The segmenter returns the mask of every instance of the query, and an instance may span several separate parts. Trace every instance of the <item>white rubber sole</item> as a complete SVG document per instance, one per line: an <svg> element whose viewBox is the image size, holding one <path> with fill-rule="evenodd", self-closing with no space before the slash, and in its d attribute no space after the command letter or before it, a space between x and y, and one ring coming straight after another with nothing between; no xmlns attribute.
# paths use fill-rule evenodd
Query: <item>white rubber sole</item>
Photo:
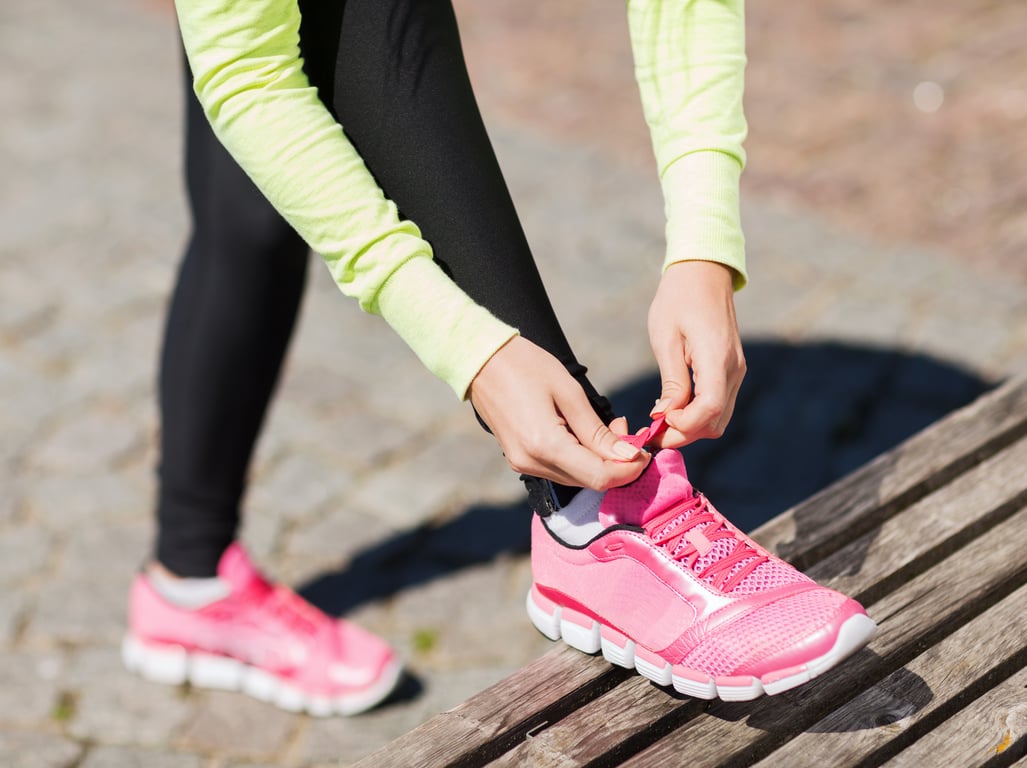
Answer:
<svg viewBox="0 0 1027 768"><path fill-rule="evenodd" d="M123 640L121 648L122 660L127 669L153 682L175 685L187 683L200 688L241 692L291 712L305 712L313 716L354 715L368 710L386 698L396 686L402 674L402 666L395 660L383 670L382 674L372 686L351 694L329 697L310 694L267 672L234 659L216 655L188 651L181 646L146 644L128 634Z"/></svg>
<svg viewBox="0 0 1027 768"><path fill-rule="evenodd" d="M757 677L749 676L713 677L697 670L674 667L651 651L640 646L619 632L579 613L554 604L552 613L536 603L533 587L528 593L526 604L529 617L537 629L551 640L561 640L571 647L588 654L600 653L613 664L629 669L634 668L638 673L661 686L671 686L681 694L707 700L717 698L727 701L749 701L764 694L774 695L806 683L830 669L867 644L877 631L875 621L864 615L856 614L843 623L833 646L828 652L802 665Z"/></svg>

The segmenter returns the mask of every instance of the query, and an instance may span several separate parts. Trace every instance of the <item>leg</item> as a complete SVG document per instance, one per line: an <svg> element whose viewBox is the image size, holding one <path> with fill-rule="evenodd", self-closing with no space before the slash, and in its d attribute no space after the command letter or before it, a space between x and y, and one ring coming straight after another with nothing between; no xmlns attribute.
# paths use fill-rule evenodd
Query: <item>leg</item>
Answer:
<svg viewBox="0 0 1027 768"><path fill-rule="evenodd" d="M168 315L160 371L161 451L157 559L172 572L184 576L213 576L221 554L235 537L248 464L291 334L304 287L307 252L305 244L273 209L216 140L191 90L187 88L186 174L193 228Z"/></svg>

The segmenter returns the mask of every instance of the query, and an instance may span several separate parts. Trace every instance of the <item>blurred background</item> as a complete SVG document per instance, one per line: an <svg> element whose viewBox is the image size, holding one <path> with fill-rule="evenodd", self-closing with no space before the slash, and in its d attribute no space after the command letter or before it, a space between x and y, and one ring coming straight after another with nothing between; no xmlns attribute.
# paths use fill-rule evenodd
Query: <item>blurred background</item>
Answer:
<svg viewBox="0 0 1027 768"><path fill-rule="evenodd" d="M157 423L153 389L163 313L187 227L180 169L182 88L173 10L168 0L4 0L0 8L0 627L0 766L343 766L511 672L549 647L523 616L529 514L519 484L466 406L426 373L384 325L343 299L315 260L294 348L253 467L244 538L263 566L330 611L345 613L391 639L409 661L408 681L388 705L351 721L293 716L238 695L159 687L124 674L117 659L127 585L150 546ZM750 370L727 436L685 450L691 478L733 520L751 529L1007 378L1027 371L1027 50L1027 6L981 0L827 1L749 4L747 101L750 135L742 195L751 283L737 298ZM593 0L456 0L472 81L538 261L571 340L618 407L638 424L660 389L645 336L645 314L662 256L662 203L634 82L623 5Z"/></svg>

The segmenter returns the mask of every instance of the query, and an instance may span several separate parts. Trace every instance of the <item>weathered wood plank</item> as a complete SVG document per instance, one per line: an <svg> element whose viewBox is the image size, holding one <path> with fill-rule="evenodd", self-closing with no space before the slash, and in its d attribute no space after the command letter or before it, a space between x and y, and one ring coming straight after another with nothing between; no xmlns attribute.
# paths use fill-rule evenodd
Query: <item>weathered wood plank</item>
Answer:
<svg viewBox="0 0 1027 768"><path fill-rule="evenodd" d="M874 594L878 597L888 591L880 585L900 586L896 574L907 572L911 562L923 567L955 549L954 541L966 542L975 534L1025 505L1027 479L1020 470L1027 465L1027 437L955 480L953 484L938 490L881 527L833 554L826 570L815 566L812 574L822 583L854 593ZM703 711L701 706L687 706L671 695L644 682L638 688L624 683L510 752L509 762L501 760L493 765L541 764L559 766L584 765L611 750L626 757L656 741L675 723L680 724ZM543 761L542 754L553 755Z"/></svg>
<svg viewBox="0 0 1027 768"><path fill-rule="evenodd" d="M515 674L476 695L457 707L433 718L363 759L356 766L366 768L434 768L482 765L522 740L527 734L548 722L557 721L589 699L601 695L626 677L628 671L613 667L604 660L587 656L561 645L544 655Z"/></svg>
<svg viewBox="0 0 1027 768"><path fill-rule="evenodd" d="M868 647L817 681L781 695L745 704L713 703L705 716L687 722L680 728L623 764L631 768L655 768L668 765L687 750L690 767L749 765L809 727L823 716L896 670L1008 594L1027 583L1027 565L1021 555L1027 545L1027 509L1023 510L868 608L882 629Z"/></svg>
<svg viewBox="0 0 1027 768"><path fill-rule="evenodd" d="M1027 504L1027 436L912 505L807 569L807 573L819 582L866 602L873 602L912 576L923 571L971 539Z"/></svg>
<svg viewBox="0 0 1027 768"><path fill-rule="evenodd" d="M1027 434L1027 379L1016 379L985 395L918 434L800 504L769 521L752 533L755 539L803 570L857 536L871 529L900 509L908 506L969 468Z"/></svg>
<svg viewBox="0 0 1027 768"><path fill-rule="evenodd" d="M664 690L655 689L651 682L639 676L633 676L619 686L570 715L555 726L539 733L488 765L492 768L515 768L519 766L537 766L541 768L574 768L602 755L612 763L623 757L630 756L678 726L684 721L701 713L707 702L673 695Z"/></svg>
<svg viewBox="0 0 1027 768"><path fill-rule="evenodd" d="M885 768L918 768L936 763L939 755L945 755L945 764L962 768L983 768L1001 756L1011 762L1027 756L1027 668L1024 668L926 734L913 744L884 764Z"/></svg>
<svg viewBox="0 0 1027 768"><path fill-rule="evenodd" d="M758 768L771 768L784 765L794 768L818 768L827 764L842 766L877 764L894 755L1027 662L1027 647L1022 639L1027 635L1027 590L1024 586L892 674L819 721L758 763ZM1027 697L1021 688L1020 693L1025 731L1014 738L1027 734ZM948 764L964 766L966 762L952 759L953 744L942 751Z"/></svg>

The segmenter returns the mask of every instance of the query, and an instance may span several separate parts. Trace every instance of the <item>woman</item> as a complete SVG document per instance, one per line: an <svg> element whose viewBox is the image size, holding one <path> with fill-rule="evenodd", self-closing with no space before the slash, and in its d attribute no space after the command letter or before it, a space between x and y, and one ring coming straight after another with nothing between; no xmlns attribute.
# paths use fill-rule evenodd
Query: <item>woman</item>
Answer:
<svg viewBox="0 0 1027 768"><path fill-rule="evenodd" d="M533 507L567 553L619 522L609 508L620 487L680 488L684 470L668 458L652 463L640 440L620 439L627 427L590 383L564 337L546 296L479 114L464 65L450 0L177 0L177 8L197 101L189 100L187 171L195 227L169 317L162 371L162 462L157 553L133 586L125 663L151 678L241 689L285 707L321 714L360 712L388 695L401 666L386 643L344 621L331 620L290 591L267 583L235 541L246 466L289 338L302 290L307 246L322 256L341 290L387 321L433 372L473 405L502 448L512 468L525 475ZM738 213L738 182L743 162L744 19L739 0L685 3L633 0L627 4L637 76L660 170L668 220L664 272L649 312L650 335L663 387L652 413L662 428L645 433L651 447L669 449L724 432L744 370L732 294L745 283L744 248ZM551 637L557 604L536 594L531 617ZM764 555L733 552L746 574L766 565ZM637 526L652 500L628 502ZM728 526L726 536L749 552L743 536Z"/></svg>

